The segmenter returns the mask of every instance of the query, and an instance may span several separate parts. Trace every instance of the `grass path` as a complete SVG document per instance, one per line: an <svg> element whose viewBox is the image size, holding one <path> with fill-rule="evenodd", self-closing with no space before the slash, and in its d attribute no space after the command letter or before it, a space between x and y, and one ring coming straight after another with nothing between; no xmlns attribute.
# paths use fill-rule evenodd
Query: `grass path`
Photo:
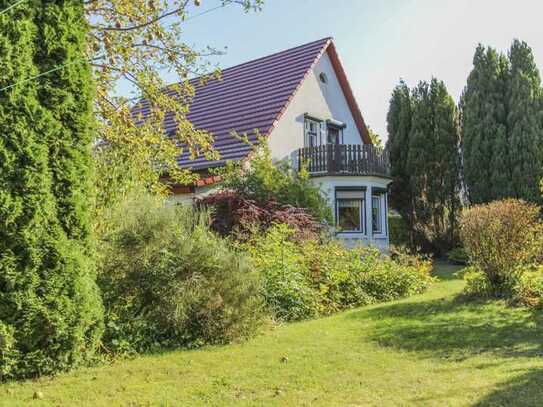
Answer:
<svg viewBox="0 0 543 407"><path fill-rule="evenodd" d="M442 265L435 270L440 279L427 293L404 300L357 309L327 318L284 326L243 344L143 357L103 367L84 369L52 379L0 385L0 406L198 406L202 405L331 406L400 406L408 405L451 406L543 406L543 316L523 309L512 309L500 304L466 304L453 300L464 284L453 275L455 267ZM43 393L43 400L32 400L35 390Z"/></svg>

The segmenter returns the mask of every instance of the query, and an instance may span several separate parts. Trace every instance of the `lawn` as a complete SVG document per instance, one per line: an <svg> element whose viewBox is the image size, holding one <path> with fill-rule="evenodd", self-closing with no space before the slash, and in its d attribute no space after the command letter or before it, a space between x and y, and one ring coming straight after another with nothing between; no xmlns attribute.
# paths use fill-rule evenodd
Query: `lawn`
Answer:
<svg viewBox="0 0 543 407"><path fill-rule="evenodd" d="M279 327L243 344L189 351L180 351L126 361L103 367L83 369L54 378L0 385L0 406L30 405L35 406L196 406L200 405L355 406L411 405L540 406L543 402L543 315L494 303L467 304L454 299L464 283L452 274L457 268L440 264L436 270L439 280L427 293L404 300L357 309L327 318ZM43 393L43 400L32 400L35 391Z"/></svg>

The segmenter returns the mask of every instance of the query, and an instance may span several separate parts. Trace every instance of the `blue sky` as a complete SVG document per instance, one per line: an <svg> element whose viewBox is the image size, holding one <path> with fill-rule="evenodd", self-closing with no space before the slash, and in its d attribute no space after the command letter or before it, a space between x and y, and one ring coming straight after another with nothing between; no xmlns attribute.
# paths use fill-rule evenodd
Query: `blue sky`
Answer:
<svg viewBox="0 0 543 407"><path fill-rule="evenodd" d="M386 139L386 113L392 88L402 77L411 87L421 80L435 76L445 82L452 96L458 100L470 69L474 49L479 42L505 51L514 38L523 39L533 48L539 68L543 70L543 0L295 0L266 0L262 12L245 14L236 6L230 6L186 22L184 40L199 47L209 45L219 49L227 47L227 54L215 60L223 68L324 37L333 36L351 84L367 123ZM202 0L202 6L192 9L194 14L218 5L220 0Z"/></svg>

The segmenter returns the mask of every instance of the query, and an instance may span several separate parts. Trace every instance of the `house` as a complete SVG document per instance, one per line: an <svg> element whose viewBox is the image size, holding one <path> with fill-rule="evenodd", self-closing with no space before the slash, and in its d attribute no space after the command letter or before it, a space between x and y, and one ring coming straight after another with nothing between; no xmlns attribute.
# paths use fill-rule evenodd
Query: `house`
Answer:
<svg viewBox="0 0 543 407"><path fill-rule="evenodd" d="M255 141L254 129L267 138L273 158L277 160L288 159L295 168L306 165L315 184L319 186L334 212L338 238L344 239L349 246L362 243L370 243L384 250L388 248L387 189L390 182L387 154L372 145L365 122L349 84L332 39L326 38L222 70L222 80L214 80L202 86L195 82L196 91L190 111L189 118L196 128L206 129L214 135L214 146L222 158L218 161L208 161L203 157L191 160L186 152L178 158L179 166L201 172L203 178L194 186L173 188L175 201L186 202L195 197L204 195L217 188L217 178L207 174L210 168L221 166L228 160L250 160L251 147L231 135L232 130L240 134L248 133L250 141ZM166 130L174 133L176 124L170 123Z"/></svg>

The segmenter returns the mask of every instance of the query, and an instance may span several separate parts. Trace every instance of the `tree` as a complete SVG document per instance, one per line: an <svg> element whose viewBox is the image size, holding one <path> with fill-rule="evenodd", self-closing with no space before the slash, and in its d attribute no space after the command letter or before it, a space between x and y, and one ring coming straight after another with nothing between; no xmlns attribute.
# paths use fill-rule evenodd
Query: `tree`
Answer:
<svg viewBox="0 0 543 407"><path fill-rule="evenodd" d="M380 135L375 132L370 126L367 126L369 137L373 145L377 148L381 150L383 149L383 144Z"/></svg>
<svg viewBox="0 0 543 407"><path fill-rule="evenodd" d="M524 42L515 39L508 54L510 60L508 75L506 99L507 111L507 127L509 134L510 159L509 157L512 191L512 196L531 202L540 202L539 184L543 174L543 113L541 79L530 47Z"/></svg>
<svg viewBox="0 0 543 407"><path fill-rule="evenodd" d="M509 162L510 155L506 121L507 115L504 97L505 91L505 80L507 69L507 61L492 48L479 45L476 50L473 61L473 67L462 95L460 104L463 142L462 149L463 157L464 177L470 202L475 204L502 198L511 195L512 191Z"/></svg>
<svg viewBox="0 0 543 407"><path fill-rule="evenodd" d="M464 177L470 202L476 204L511 197L540 203L539 185L543 174L543 111L541 83L539 72L535 64L532 52L526 43L514 40L507 57L491 48L477 47L474 58L474 65L461 99Z"/></svg>
<svg viewBox="0 0 543 407"><path fill-rule="evenodd" d="M411 131L411 120L412 112L411 91L404 81L400 81L400 84L394 88L390 102L387 117L387 125L388 137L387 146L390 155L391 169L391 175L393 179L391 186L390 203L392 207L398 211L406 222L410 231L412 231L412 196L409 185L410 181L410 177L407 167L407 160L409 145L409 135Z"/></svg>
<svg viewBox="0 0 543 407"><path fill-rule="evenodd" d="M393 166L402 170L403 182L407 181L407 185L403 186L403 193L409 212L404 211L403 215L414 233L415 242L434 252L442 254L453 246L456 238L456 218L460 206L459 197L460 175L459 140L456 107L443 82L433 78L430 83L422 82L411 92L410 102L411 110L411 125L404 124L404 128L410 127L408 135L403 136L409 140L402 144L404 151L400 154L397 150L393 155ZM397 90L405 100L408 90L403 83ZM395 115L393 110L389 115L392 124ZM399 164L398 159L404 160L405 164Z"/></svg>
<svg viewBox="0 0 543 407"><path fill-rule="evenodd" d="M95 110L97 117L97 138L102 142L96 152L98 192L98 216L102 207L118 203L124 194L133 187L146 188L158 193L166 193L167 187L163 181L165 176L174 183L190 183L195 179L195 175L178 167L176 160L184 148L194 157L203 155L210 159L218 158L212 147L213 137L208 132L195 129L187 118L190 105L195 93L195 87L220 77L220 72L205 61L207 56L221 54L218 50L211 48L198 49L183 40L183 26L187 20L196 18L200 1L178 0L163 1L155 0L90 0L85 2L86 16L90 26L87 38L87 57L92 61L97 87ZM134 99L145 97L146 117L138 117L131 114L136 100L118 95L117 89L120 82L132 85ZM260 9L264 0L222 0L222 7L238 6L247 11ZM164 120L177 122L177 133L164 137ZM179 79L179 83L168 86L163 79L167 73L173 74ZM217 11L220 7L204 10L201 14ZM200 81L190 82L190 77L200 76Z"/></svg>
<svg viewBox="0 0 543 407"><path fill-rule="evenodd" d="M0 92L0 260L0 372L3 377L25 377L55 372L73 366L87 357L96 349L101 330L101 305L94 279L89 233L88 183L91 139L89 125L91 117L90 66L84 62L85 24L82 3L47 0L37 1L18 7L9 15L0 15L0 51L3 56L0 72L0 87L13 86ZM74 63L70 68L37 81L31 78L49 66L69 62ZM0 9L6 8L10 2L0 0Z"/></svg>

